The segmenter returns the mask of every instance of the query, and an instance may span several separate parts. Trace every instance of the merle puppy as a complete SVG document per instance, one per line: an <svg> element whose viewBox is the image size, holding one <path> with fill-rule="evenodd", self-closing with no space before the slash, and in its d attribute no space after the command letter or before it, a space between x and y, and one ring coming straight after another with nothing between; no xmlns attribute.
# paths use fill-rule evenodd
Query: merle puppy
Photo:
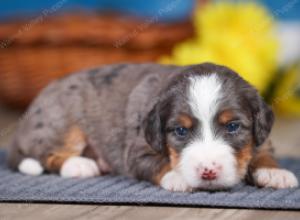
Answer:
<svg viewBox="0 0 300 220"><path fill-rule="evenodd" d="M183 67L175 66L166 66L155 64L123 64L107 66L74 74L51 83L34 101L19 125L10 148L9 161L11 167L29 175L41 175L44 171L59 174L63 177L92 177L109 173L119 175L123 175L151 182L169 190L180 191L188 191L196 189L212 190L229 188L244 180L261 187L285 188L298 186L297 178L290 171L280 168L273 157L270 142L268 138L273 124L274 116L272 111L253 87L232 70L226 67L208 63Z"/></svg>

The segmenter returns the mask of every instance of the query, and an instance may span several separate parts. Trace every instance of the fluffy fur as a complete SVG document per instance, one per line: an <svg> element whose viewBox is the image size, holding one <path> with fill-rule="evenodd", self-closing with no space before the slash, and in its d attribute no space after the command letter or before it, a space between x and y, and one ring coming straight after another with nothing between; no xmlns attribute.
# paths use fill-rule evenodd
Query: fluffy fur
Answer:
<svg viewBox="0 0 300 220"><path fill-rule="evenodd" d="M198 189L217 190L232 187L244 179L249 183L264 187L284 188L297 186L297 180L291 172L279 168L272 155L271 147L268 137L272 127L274 118L273 112L258 94L256 90L233 71L226 67L206 63L198 65L182 67L151 64L124 64L102 67L75 74L54 82L44 89L32 104L19 125L10 147L9 162L11 167L29 175L39 175L44 171L58 173L64 177L91 177L108 173L124 175L153 182L168 190L181 191L190 191Z"/></svg>

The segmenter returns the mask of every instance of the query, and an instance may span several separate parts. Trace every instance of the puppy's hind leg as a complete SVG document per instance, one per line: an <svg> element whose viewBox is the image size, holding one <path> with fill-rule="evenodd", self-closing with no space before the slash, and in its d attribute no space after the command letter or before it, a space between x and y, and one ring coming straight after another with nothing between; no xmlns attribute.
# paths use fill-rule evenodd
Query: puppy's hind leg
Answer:
<svg viewBox="0 0 300 220"><path fill-rule="evenodd" d="M100 175L100 172L96 162L92 159L82 156L84 151L87 146L87 144L84 133L82 131L78 126L72 126L69 130L65 136L64 141L64 146L49 153L45 160L45 164L47 171L59 173L63 177L80 177L84 178L87 177L91 177Z"/></svg>
<svg viewBox="0 0 300 220"><path fill-rule="evenodd" d="M20 148L16 140L17 139L14 139L12 144L11 145L8 149L7 160L9 167L20 172L24 174L35 176L41 175L44 171L44 169L40 162L34 158L26 157Z"/></svg>
<svg viewBox="0 0 300 220"><path fill-rule="evenodd" d="M22 160L18 167L18 170L22 173L27 175L36 176L41 175L44 171L44 169L40 162L38 160L31 158L26 158Z"/></svg>

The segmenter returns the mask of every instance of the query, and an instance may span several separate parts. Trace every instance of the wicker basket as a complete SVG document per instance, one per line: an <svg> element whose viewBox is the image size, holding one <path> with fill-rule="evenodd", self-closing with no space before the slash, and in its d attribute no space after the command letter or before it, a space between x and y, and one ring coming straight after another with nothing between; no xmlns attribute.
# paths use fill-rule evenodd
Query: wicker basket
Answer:
<svg viewBox="0 0 300 220"><path fill-rule="evenodd" d="M26 106L38 93L41 89L54 79L79 70L95 66L120 62L139 62L154 61L163 54L168 54L175 44L193 35L193 29L191 23L187 22L179 24L156 24L150 21L139 22L134 19L110 15L100 16L91 16L82 14L77 16L71 15L66 15L54 18L49 18L40 22L32 20L32 23L18 22L0 25L0 54L0 100L13 106L22 107Z"/></svg>

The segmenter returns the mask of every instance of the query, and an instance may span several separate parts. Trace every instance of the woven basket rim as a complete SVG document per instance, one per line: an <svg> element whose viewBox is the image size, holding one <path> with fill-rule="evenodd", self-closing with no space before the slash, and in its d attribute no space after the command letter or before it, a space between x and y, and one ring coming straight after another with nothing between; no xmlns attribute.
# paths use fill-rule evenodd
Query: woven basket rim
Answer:
<svg viewBox="0 0 300 220"><path fill-rule="evenodd" d="M55 17L49 17L40 23L32 24L24 22L10 22L0 24L0 41L8 44L12 47L18 47L26 45L49 45L56 46L80 44L86 46L101 46L108 45L112 47L139 48L148 48L168 46L192 36L194 32L193 24L190 20L174 23L159 23L150 20L142 21L135 20L131 17L127 17L108 15L100 15L94 16L82 14L81 15L67 14Z"/></svg>

